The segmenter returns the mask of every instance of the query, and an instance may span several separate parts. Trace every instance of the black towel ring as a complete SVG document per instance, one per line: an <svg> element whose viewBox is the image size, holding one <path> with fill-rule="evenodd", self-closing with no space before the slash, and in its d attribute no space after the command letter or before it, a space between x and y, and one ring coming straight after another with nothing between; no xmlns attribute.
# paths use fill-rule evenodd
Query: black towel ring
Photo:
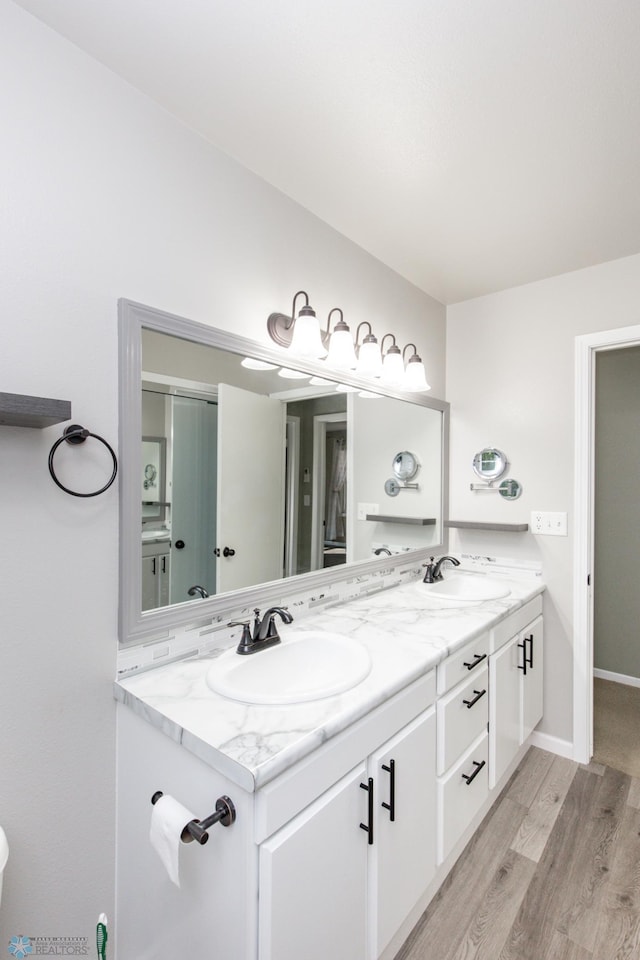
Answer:
<svg viewBox="0 0 640 960"><path fill-rule="evenodd" d="M97 496L105 492L111 485L115 479L118 467L116 455L109 443L101 437L79 425L74 424L65 428L63 435L55 442L50 451L48 461L48 467L52 478L59 488L70 495L84 498ZM88 493L82 493L69 489L60 482L55 473L53 465L54 456L57 449L63 441L72 444L79 444L84 443L87 437L92 437L98 440L108 449L113 461L113 468L112 473L107 483L96 491Z"/></svg>

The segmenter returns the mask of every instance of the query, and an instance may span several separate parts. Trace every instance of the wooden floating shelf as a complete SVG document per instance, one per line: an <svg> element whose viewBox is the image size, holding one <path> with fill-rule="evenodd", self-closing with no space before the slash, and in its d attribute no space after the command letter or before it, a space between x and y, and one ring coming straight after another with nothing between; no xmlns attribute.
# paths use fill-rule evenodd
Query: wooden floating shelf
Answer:
<svg viewBox="0 0 640 960"><path fill-rule="evenodd" d="M530 526L526 523L495 523L467 521L456 521L450 520L444 522L444 526L456 528L506 532L527 532Z"/></svg>
<svg viewBox="0 0 640 960"><path fill-rule="evenodd" d="M71 419L71 402L62 400L6 393L0 393L0 425L4 425L37 428L41 429Z"/></svg>
<svg viewBox="0 0 640 960"><path fill-rule="evenodd" d="M366 514L366 520L368 521L400 524L423 525L436 525L436 518L403 517L375 514Z"/></svg>

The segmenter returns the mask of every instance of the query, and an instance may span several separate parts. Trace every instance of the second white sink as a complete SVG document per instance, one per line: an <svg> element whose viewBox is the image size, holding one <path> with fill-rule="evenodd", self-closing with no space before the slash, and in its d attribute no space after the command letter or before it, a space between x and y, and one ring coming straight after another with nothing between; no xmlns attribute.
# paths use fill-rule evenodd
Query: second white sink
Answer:
<svg viewBox="0 0 640 960"><path fill-rule="evenodd" d="M292 638L283 637L282 643L251 655L238 655L234 649L226 652L213 662L206 676L206 682L210 689L230 699L252 704L288 704L305 702L332 696L350 689L367 677L371 669L371 659L368 651L360 642L343 635L320 631L308 631Z"/></svg>
<svg viewBox="0 0 640 960"><path fill-rule="evenodd" d="M431 584L420 581L415 585L423 596L432 596L438 599L442 599L463 602L480 602L507 597L511 592L509 586L497 579L493 579L481 574L453 574L446 578Z"/></svg>

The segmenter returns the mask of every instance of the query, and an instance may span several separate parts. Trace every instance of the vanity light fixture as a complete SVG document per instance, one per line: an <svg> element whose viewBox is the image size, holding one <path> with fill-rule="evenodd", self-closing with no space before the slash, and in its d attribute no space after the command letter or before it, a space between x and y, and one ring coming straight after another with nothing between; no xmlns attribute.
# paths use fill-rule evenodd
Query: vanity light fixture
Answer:
<svg viewBox="0 0 640 960"><path fill-rule="evenodd" d="M332 308L328 315L327 326L327 333L329 332L332 313L337 312L341 316L330 335L327 359L327 364L333 368L347 370L356 368L357 360L354 346L349 327L344 320L342 308Z"/></svg>
<svg viewBox="0 0 640 960"><path fill-rule="evenodd" d="M413 348L413 353L409 358L406 364L403 387L408 391L413 392L419 392L431 389L426 379L425 369L421 359L418 355L416 346L412 343L408 343L403 350L403 359L406 352L409 347Z"/></svg>
<svg viewBox="0 0 640 960"><path fill-rule="evenodd" d="M400 349L397 345L395 335L388 333L382 338L381 345L381 352L383 356L382 367L381 381L386 384L393 385L402 385L404 381L405 373L404 363ZM389 337L393 340L385 355L384 350L385 340Z"/></svg>
<svg viewBox="0 0 640 960"><path fill-rule="evenodd" d="M310 305L308 295L305 291L301 290L294 295L291 316L287 316L280 313L271 313L267 320L267 327L270 338L279 345L290 349L292 353L299 357L310 359L318 359L326 357L327 351L323 341L315 311ZM305 303L300 309L296 318L296 301L303 295Z"/></svg>
<svg viewBox="0 0 640 960"><path fill-rule="evenodd" d="M363 321L358 325L356 333L356 351L358 359L356 369L356 373L363 376L380 377L382 372L382 359L379 342L373 333L371 325L368 321ZM361 344L359 344L360 329L364 326L368 327L369 332L364 338Z"/></svg>

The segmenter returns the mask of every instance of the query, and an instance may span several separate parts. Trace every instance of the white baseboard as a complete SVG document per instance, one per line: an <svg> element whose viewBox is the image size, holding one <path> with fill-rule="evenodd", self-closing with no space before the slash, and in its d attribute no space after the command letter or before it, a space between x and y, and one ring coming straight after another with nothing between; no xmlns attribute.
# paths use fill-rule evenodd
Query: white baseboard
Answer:
<svg viewBox="0 0 640 960"><path fill-rule="evenodd" d="M640 687L640 678L635 677L599 669L594 669L594 677L623 684L629 685L635 687Z"/></svg>
<svg viewBox="0 0 640 960"><path fill-rule="evenodd" d="M529 738L530 745L535 746L547 751L568 759L574 759L574 747L572 742L544 733L538 731L534 731Z"/></svg>

